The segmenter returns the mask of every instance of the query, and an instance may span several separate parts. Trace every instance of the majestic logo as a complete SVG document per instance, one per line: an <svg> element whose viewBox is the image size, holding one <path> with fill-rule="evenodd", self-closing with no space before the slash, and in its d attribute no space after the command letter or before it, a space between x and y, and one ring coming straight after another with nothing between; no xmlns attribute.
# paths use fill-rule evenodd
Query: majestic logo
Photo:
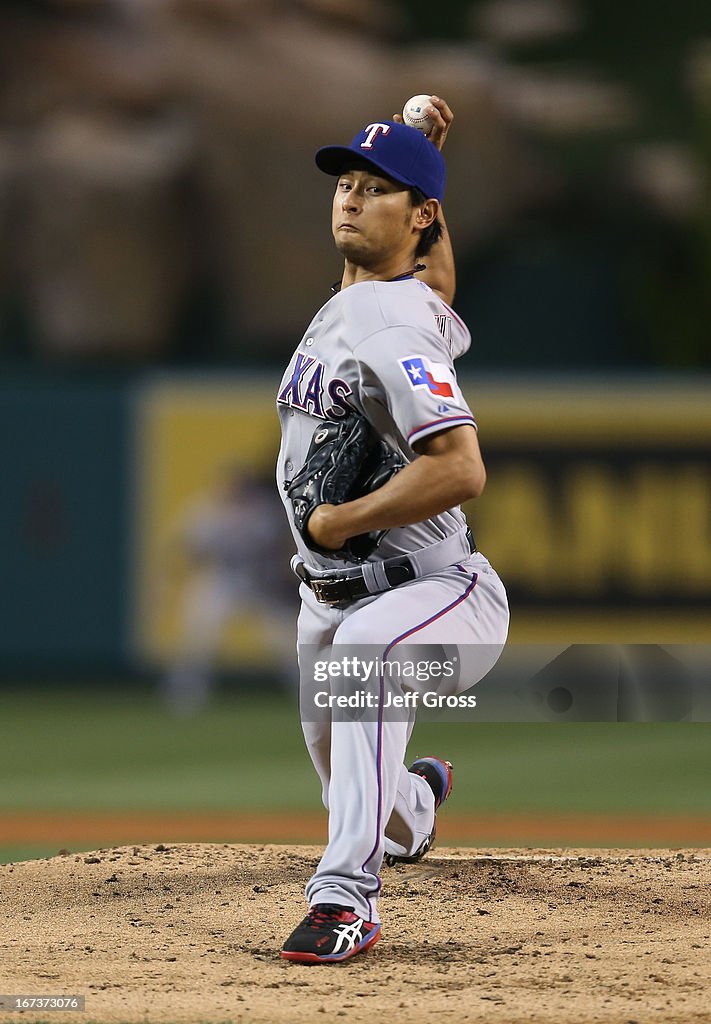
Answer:
<svg viewBox="0 0 711 1024"><path fill-rule="evenodd" d="M382 123L372 123L367 126L365 130L367 133L365 140L360 144L360 148L371 150L373 148L374 142L379 134L385 135L389 134L391 127L390 125Z"/></svg>
<svg viewBox="0 0 711 1024"><path fill-rule="evenodd" d="M346 398L353 393L348 383L340 378L334 378L328 381L324 380L326 369L325 365L313 356L307 355L297 350L293 360L286 372L277 399L278 404L303 411L320 419L335 420L342 418L351 410Z"/></svg>
<svg viewBox="0 0 711 1024"><path fill-rule="evenodd" d="M399 361L401 366L409 381L412 388L425 387L433 394L439 397L450 398L454 397L452 386L445 378L452 374L446 364L434 363L422 356L410 356Z"/></svg>

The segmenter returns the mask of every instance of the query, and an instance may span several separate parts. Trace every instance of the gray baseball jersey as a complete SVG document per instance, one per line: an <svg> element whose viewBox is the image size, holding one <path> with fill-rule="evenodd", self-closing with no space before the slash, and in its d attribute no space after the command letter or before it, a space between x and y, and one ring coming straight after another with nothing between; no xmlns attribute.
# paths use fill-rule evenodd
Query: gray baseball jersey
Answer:
<svg viewBox="0 0 711 1024"><path fill-rule="evenodd" d="M425 654L455 646L461 667L453 692L469 689L493 667L505 643L508 626L508 605L502 583L482 553L470 553L463 535L467 522L457 506L420 523L389 530L370 560L447 548L451 558L403 586L359 599L344 607L323 605L303 583L299 636L302 725L310 756L322 782L324 802L329 812L329 843L305 891L308 901L350 907L366 921L378 921L379 872L385 852L410 857L434 829L434 795L424 779L407 771L403 762L415 712L387 717L380 702L376 713L343 720L332 714L313 715L314 659L374 655L383 664L405 659L408 644ZM453 311L424 282L408 277L398 280L355 283L330 299L317 313L299 345L280 384L277 401L283 434L276 476L301 559L315 571L346 567L346 563L311 552L293 526L291 504L282 486L302 465L318 422L340 418L352 407L364 414L384 440L412 461L415 442L449 427L475 422L457 383L453 360L469 348L470 332ZM317 684L333 692L338 680Z"/></svg>
<svg viewBox="0 0 711 1024"><path fill-rule="evenodd" d="M330 299L316 314L297 349L281 382L277 400L283 433L277 472L278 484L300 555L313 567L326 570L345 563L316 554L307 547L293 526L290 502L282 486L302 465L318 421L340 419L351 406L364 414L387 443L412 461L414 443L449 426L474 423L474 418L457 384L453 361L470 347L470 333L462 321L425 283L410 277L396 282L371 281L352 285ZM421 523L389 531L372 557L379 559L416 551L465 528L465 518L457 507Z"/></svg>

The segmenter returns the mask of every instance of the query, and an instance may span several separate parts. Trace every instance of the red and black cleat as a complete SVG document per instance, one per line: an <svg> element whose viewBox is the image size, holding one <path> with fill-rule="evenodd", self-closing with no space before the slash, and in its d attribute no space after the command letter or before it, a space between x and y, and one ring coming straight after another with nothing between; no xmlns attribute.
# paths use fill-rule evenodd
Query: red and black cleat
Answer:
<svg viewBox="0 0 711 1024"><path fill-rule="evenodd" d="M367 950L380 938L381 924L367 922L353 913L352 908L329 904L317 904L312 907L307 915L287 939L281 952L281 958L304 964L324 964L344 961Z"/></svg>

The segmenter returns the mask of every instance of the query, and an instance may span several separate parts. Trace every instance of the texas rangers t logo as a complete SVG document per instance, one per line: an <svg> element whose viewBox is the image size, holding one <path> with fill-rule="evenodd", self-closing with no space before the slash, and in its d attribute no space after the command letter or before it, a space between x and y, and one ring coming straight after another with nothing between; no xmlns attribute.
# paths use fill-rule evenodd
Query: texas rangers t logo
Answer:
<svg viewBox="0 0 711 1024"><path fill-rule="evenodd" d="M432 394L442 397L453 397L453 391L450 383L441 377L448 375L448 368L443 364L432 364L426 357L418 356L411 356L399 361L412 387L416 388L422 386L427 387Z"/></svg>
<svg viewBox="0 0 711 1024"><path fill-rule="evenodd" d="M360 148L367 149L372 149L375 140L379 134L387 135L391 129L390 125L382 123L372 123L367 126L365 130L367 132L365 140L360 144Z"/></svg>

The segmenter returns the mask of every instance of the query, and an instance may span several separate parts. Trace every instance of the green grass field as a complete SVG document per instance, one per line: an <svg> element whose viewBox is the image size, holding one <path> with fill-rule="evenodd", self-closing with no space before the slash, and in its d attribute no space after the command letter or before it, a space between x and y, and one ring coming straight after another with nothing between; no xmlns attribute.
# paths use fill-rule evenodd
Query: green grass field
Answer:
<svg viewBox="0 0 711 1024"><path fill-rule="evenodd" d="M319 788L302 740L295 699L239 693L219 697L207 711L187 721L171 720L152 693L100 689L77 691L0 692L0 818L3 811L165 811L305 812L320 809ZM681 815L708 817L711 810L711 724L510 724L418 723L409 754L440 753L456 764L456 811L556 814ZM57 853L56 848L7 843L0 847L0 860Z"/></svg>

